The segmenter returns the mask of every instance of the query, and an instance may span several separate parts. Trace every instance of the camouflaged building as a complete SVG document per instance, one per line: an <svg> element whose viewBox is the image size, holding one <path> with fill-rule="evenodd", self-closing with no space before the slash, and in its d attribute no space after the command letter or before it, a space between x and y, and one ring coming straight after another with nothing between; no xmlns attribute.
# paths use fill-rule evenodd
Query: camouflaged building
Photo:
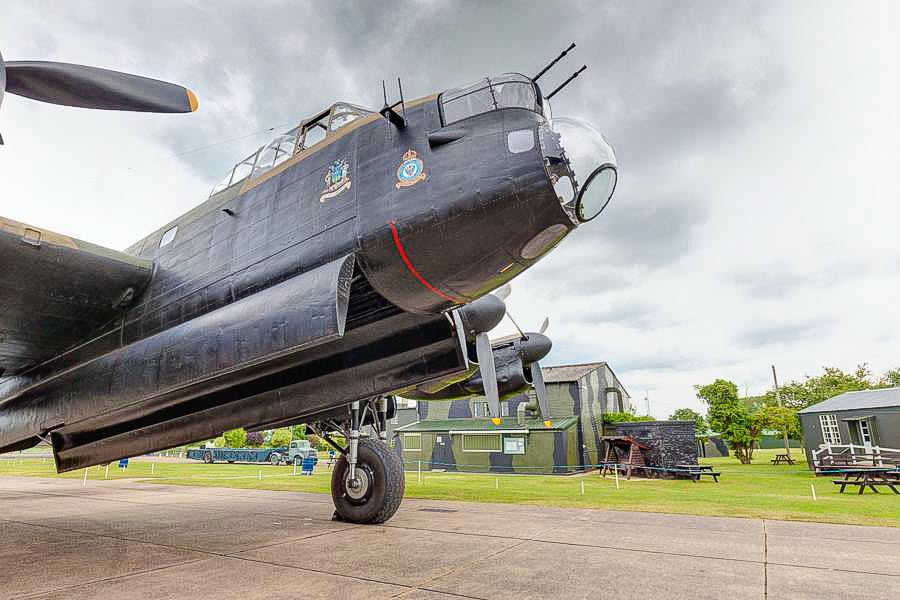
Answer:
<svg viewBox="0 0 900 600"><path fill-rule="evenodd" d="M586 465L596 465L602 458L603 414L611 412L633 412L630 396L606 362L548 367L542 369L551 405L551 424L546 427L537 410L537 403L533 390L501 402L502 422L499 426L491 424L485 399L481 397L459 400L418 402L416 406L418 421L396 427L392 435L392 442L405 461L414 468L421 464L422 469L484 472L563 473L584 470Z"/></svg>

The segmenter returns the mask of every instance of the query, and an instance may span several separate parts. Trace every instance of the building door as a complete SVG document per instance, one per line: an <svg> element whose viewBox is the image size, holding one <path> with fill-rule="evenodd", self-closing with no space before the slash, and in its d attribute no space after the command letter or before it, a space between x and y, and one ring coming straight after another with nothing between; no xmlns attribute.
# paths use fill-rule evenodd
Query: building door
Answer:
<svg viewBox="0 0 900 600"><path fill-rule="evenodd" d="M861 442L865 449L865 453L871 453L873 445L870 426L868 420L862 419L858 421L859 434Z"/></svg>

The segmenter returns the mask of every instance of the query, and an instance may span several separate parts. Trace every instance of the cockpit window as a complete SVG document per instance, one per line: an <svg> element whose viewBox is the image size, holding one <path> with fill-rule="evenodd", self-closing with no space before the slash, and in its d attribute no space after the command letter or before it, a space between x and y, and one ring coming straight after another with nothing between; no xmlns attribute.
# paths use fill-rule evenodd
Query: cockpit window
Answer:
<svg viewBox="0 0 900 600"><path fill-rule="evenodd" d="M249 177L257 177L281 164L300 151L308 149L338 132L345 126L362 117L373 114L372 111L347 103L336 103L327 110L291 129L278 135L271 141L238 163L212 191L211 196L240 182Z"/></svg>
<svg viewBox="0 0 900 600"><path fill-rule="evenodd" d="M524 78L518 75L505 75L491 80L491 86L499 108L512 107L519 107L537 110L536 105L536 97L534 85L531 81Z"/></svg>
<svg viewBox="0 0 900 600"><path fill-rule="evenodd" d="M328 131L327 127L330 113L326 113L313 121L303 124L303 134L302 149L307 149L325 139Z"/></svg>
<svg viewBox="0 0 900 600"><path fill-rule="evenodd" d="M331 118L329 128L330 131L334 132L352 122L371 113L371 111L346 103L336 103L331 110Z"/></svg>
<svg viewBox="0 0 900 600"><path fill-rule="evenodd" d="M298 141L297 128L277 137L259 151L253 171L253 176L256 176L271 169L280 164L292 156L296 150Z"/></svg>
<svg viewBox="0 0 900 600"><path fill-rule="evenodd" d="M518 74L508 74L494 78L486 78L466 86L445 91L441 96L441 106L445 125L476 115L503 108L516 107L541 112L535 91L534 83L526 77Z"/></svg>

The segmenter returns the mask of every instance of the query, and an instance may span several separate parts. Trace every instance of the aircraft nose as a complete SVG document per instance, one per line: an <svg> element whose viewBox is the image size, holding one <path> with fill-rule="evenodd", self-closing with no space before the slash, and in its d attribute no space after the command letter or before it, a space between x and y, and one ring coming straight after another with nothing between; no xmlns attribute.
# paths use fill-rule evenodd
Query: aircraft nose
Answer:
<svg viewBox="0 0 900 600"><path fill-rule="evenodd" d="M571 118L554 118L541 131L541 144L555 190L567 211L580 223L592 220L606 208L616 188L618 165L614 150L603 134L587 121Z"/></svg>
<svg viewBox="0 0 900 600"><path fill-rule="evenodd" d="M523 363L527 365L538 361L544 358L549 353L552 348L552 341L545 335L538 333L526 333L528 339L522 341L520 353Z"/></svg>

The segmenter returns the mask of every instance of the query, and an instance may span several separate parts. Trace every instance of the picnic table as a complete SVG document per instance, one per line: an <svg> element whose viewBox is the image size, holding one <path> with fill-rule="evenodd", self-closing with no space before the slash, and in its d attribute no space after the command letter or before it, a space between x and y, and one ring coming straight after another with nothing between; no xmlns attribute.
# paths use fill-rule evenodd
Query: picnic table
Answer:
<svg viewBox="0 0 900 600"><path fill-rule="evenodd" d="M897 478L898 469L894 467L863 467L859 468L842 469L833 473L843 473L843 479L834 479L833 484L841 486L839 493L843 493L848 484L858 486L858 495L862 495L867 486L875 493L879 493L877 486L886 486L890 488L894 494L900 494L897 488L900 483Z"/></svg>
<svg viewBox="0 0 900 600"><path fill-rule="evenodd" d="M718 477L721 473L713 471L713 466L709 465L693 464L678 464L674 466L679 470L688 474L692 479L695 482L699 480L701 476L711 476L717 484L718 482Z"/></svg>
<svg viewBox="0 0 900 600"><path fill-rule="evenodd" d="M790 455L785 453L776 454L775 458L771 460L772 465L776 465L783 464L794 465L795 463L794 459Z"/></svg>

